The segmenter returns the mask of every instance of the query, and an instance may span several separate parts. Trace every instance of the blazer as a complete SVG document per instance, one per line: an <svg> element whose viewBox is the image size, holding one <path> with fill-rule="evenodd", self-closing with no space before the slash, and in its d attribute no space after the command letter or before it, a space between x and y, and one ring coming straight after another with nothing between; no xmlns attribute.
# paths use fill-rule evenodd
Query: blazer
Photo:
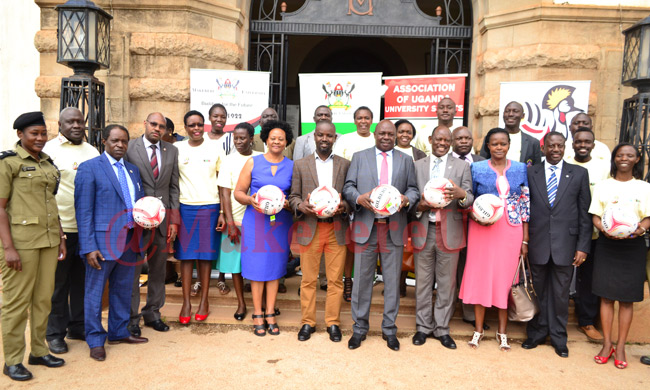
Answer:
<svg viewBox="0 0 650 390"><path fill-rule="evenodd" d="M127 251L127 243L132 250L132 243L127 241L126 227L127 221L126 205L119 181L108 159L105 154L86 161L79 165L75 179L75 212L77 221L79 238L79 253L83 257L88 253L99 250L106 260L115 260L119 259L135 261L135 253L141 253L139 242L141 230L137 225L135 230L138 234L134 252L132 259L126 259L121 256ZM138 168L134 165L125 161L125 167L134 185L136 201L145 195Z"/></svg>
<svg viewBox="0 0 650 390"><path fill-rule="evenodd" d="M485 160L486 158L480 155L475 154L471 154L472 158L473 161L476 162Z"/></svg>
<svg viewBox="0 0 650 390"><path fill-rule="evenodd" d="M520 156L519 162L525 163L528 166L534 165L538 165L542 163L542 156L541 152L540 141L524 132L520 130L522 136L522 140ZM490 158L490 154L486 150L486 144L487 138L485 138L482 147L480 151L480 155L485 158Z"/></svg>
<svg viewBox="0 0 650 390"><path fill-rule="evenodd" d="M299 222L295 224L296 228L295 236L298 243L305 246L310 244L314 236L317 224L319 220L317 217L306 215L298 211L298 207L307 196L310 193L319 186L318 176L316 169L316 163L314 154L310 154L294 163L291 192L288 199L290 206ZM333 187L340 193L342 193L347 173L350 165L349 161L337 155L333 155ZM345 245L349 222L347 214L339 214L334 217L334 226L336 238L339 245ZM344 198L342 201L347 207L348 205Z"/></svg>
<svg viewBox="0 0 650 390"><path fill-rule="evenodd" d="M426 152L423 151L416 147L412 146L412 150L413 156L414 161L417 161L426 158L427 156Z"/></svg>
<svg viewBox="0 0 650 390"><path fill-rule="evenodd" d="M466 246L466 220L459 210L458 200L454 200L441 211L436 212L436 220L441 223L437 228L436 237L441 237L442 249L448 252L458 251ZM472 205L474 199L470 165L466 162L448 154L443 177L451 180L468 193L465 208ZM417 222L412 225L411 236L413 247L420 250L425 246L428 230L430 226L428 218L429 212L416 213ZM415 162L415 169L418 190L422 193L426 184L430 179L430 169L431 155Z"/></svg>
<svg viewBox="0 0 650 390"><path fill-rule="evenodd" d="M374 147L354 153L343 190L343 196L354 211L354 219L351 225L351 239L359 245L367 242L372 231L375 216L373 212L357 204L356 200L360 195L371 191L379 185L376 157L376 148ZM414 163L411 157L397 150L393 150L393 162L391 186L393 186L409 199L410 204L408 210L404 209L388 217L391 241L396 245L403 245L407 220L407 212L415 208L420 196L416 181Z"/></svg>
<svg viewBox="0 0 650 390"><path fill-rule="evenodd" d="M265 145L263 141L261 139L260 134L255 134L253 140L253 150L263 153L265 152L264 145ZM283 152L284 156L290 159L293 159L293 152L296 140L292 140L292 143L287 146Z"/></svg>
<svg viewBox="0 0 650 390"><path fill-rule="evenodd" d="M567 266L572 264L576 249L589 254L591 245L592 227L592 219L588 212L591 199L589 187L588 171L582 167L564 162L553 208L549 205L544 163L528 168L528 179L530 191L529 249L528 256L531 264L546 264L552 256L554 264Z"/></svg>
<svg viewBox="0 0 650 390"><path fill-rule="evenodd" d="M160 172L158 179L154 180L149 158L151 150L146 151L142 136L130 141L125 158L125 160L138 167L140 172L144 190L146 196L153 196L161 199L166 209L166 215L165 219L159 226L160 231L166 238L167 232L167 224L170 223L180 225L179 204L179 181L178 158L178 149L171 144L161 140L159 143L161 158L162 162L159 162Z"/></svg>

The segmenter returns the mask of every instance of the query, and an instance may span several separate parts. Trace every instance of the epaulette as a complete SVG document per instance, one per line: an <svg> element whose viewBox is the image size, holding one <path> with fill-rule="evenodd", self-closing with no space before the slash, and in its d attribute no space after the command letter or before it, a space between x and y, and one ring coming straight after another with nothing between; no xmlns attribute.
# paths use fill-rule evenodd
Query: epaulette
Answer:
<svg viewBox="0 0 650 390"><path fill-rule="evenodd" d="M0 160L4 159L4 158L12 156L16 156L18 154L14 151L10 150L8 150L0 152Z"/></svg>

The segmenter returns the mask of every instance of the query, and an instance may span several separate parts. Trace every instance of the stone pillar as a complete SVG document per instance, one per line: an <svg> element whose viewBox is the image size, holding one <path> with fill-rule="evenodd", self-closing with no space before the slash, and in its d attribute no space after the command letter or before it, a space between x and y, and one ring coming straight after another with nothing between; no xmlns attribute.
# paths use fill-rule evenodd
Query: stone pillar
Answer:
<svg viewBox="0 0 650 390"><path fill-rule="evenodd" d="M143 131L142 123L148 113L158 111L171 118L181 132L183 114L189 110L190 86L189 78L190 68L229 69L245 69L248 38L250 0L176 0L172 2L164 0L95 0L95 3L113 16L111 28L111 65L109 69L96 72L95 76L106 85L106 123L116 123L126 126L134 137ZM41 30L36 34L35 43L41 58L40 76L36 82L36 93L41 99L41 107L46 116L49 128L56 132L55 124L58 117L61 78L72 74L72 70L56 62L57 41L56 37L57 13L53 8L64 0L34 0L41 8Z"/></svg>

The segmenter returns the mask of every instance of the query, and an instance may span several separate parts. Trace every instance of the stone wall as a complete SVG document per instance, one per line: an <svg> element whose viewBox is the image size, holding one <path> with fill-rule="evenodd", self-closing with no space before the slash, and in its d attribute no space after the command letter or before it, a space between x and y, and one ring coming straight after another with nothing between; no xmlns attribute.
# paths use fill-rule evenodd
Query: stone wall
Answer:
<svg viewBox="0 0 650 390"><path fill-rule="evenodd" d="M136 1L118 0L94 2L114 17L111 23L111 55L110 68L96 72L96 77L106 85L106 123L118 123L126 126L135 136L143 131L142 123L149 112L158 111L171 118L177 126L182 126L182 118L189 108L189 78L190 68L245 69L246 65L245 54L248 43L248 12L251 0L140 0ZM41 8L41 30L36 34L35 45L41 55L41 70L35 86L36 92L41 99L41 107L46 116L48 127L54 134L57 130L56 121L58 117L61 78L72 74L72 70L56 63L56 35L57 13L53 8L65 1L35 0Z"/></svg>
<svg viewBox="0 0 650 390"><path fill-rule="evenodd" d="M588 114L592 117L597 138L612 147L616 144L620 122L623 100L637 93L635 89L622 86L620 82L624 41L622 31L648 15L650 8L618 7L600 7L585 5L554 4L552 0L522 0L515 2L492 0L479 1L473 0L474 22L469 112L469 126L474 132L476 145L482 141L483 136L489 129L498 125L500 82L515 81L576 80L591 80Z"/></svg>

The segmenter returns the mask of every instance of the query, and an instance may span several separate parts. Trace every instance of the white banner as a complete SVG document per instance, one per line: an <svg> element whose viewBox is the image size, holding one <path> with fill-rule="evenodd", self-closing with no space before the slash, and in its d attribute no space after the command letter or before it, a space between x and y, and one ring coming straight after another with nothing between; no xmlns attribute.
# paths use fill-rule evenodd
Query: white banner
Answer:
<svg viewBox="0 0 650 390"><path fill-rule="evenodd" d="M502 82L500 93L499 127L504 127L503 114L506 105L511 101L515 101L521 104L524 110L524 117L521 122L520 129L540 140L547 132L554 131L562 133L571 143L571 136L569 129L571 121L576 114L583 112L587 113L589 100L590 81L544 81L522 82Z"/></svg>
<svg viewBox="0 0 650 390"><path fill-rule="evenodd" d="M379 120L382 90L381 73L319 73L317 74L299 74L300 88L300 107L302 135L314 130L313 116L316 108L321 105L327 105L332 111L333 116L332 120L336 127L338 133L343 134L357 130L354 124L353 112L360 106L368 106L374 114L374 122L371 128L374 132L374 127Z"/></svg>
<svg viewBox="0 0 650 390"><path fill-rule="evenodd" d="M211 128L208 111L213 104L220 103L226 107L228 114L228 119L224 130L232 131L239 122L248 122L254 126L258 124L261 113L269 104L269 92L270 72L264 72L204 69L190 69L190 109L200 111L205 117L205 130L210 132Z"/></svg>

